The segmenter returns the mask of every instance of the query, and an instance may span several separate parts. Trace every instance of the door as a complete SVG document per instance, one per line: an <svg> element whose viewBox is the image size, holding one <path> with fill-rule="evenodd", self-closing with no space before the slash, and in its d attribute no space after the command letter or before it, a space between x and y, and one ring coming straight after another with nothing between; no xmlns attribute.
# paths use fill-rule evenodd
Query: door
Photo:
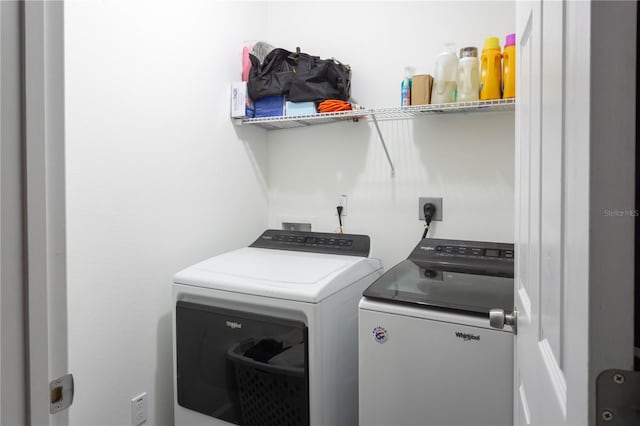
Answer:
<svg viewBox="0 0 640 426"><path fill-rule="evenodd" d="M562 135L562 60L563 4L535 2L517 3L518 63L516 125L516 228L515 238L516 254L515 305L518 312L518 330L515 353L516 358L515 369L514 420L517 425L539 424L560 426L565 424L567 389L561 340L563 308L560 304L565 289L562 271L564 244L563 234L562 181L563 140ZM556 73L556 79L545 79L552 73ZM582 339L573 344L586 345Z"/></svg>
<svg viewBox="0 0 640 426"><path fill-rule="evenodd" d="M514 420L516 425L595 425L594 400L595 376L605 368L630 368L632 359L632 322L621 318L632 313L633 269L633 220L606 220L606 208L633 208L633 178L627 176L633 169L633 121L612 122L634 114L634 105L620 99L619 92L626 76L602 79L611 74L610 51L620 33L618 27L624 27L624 14L595 26L603 8L612 11L631 6L631 15L635 22L635 2L608 2L605 8L589 2L518 2L516 7L517 67L515 222L516 272L514 300L518 314L514 372ZM615 51L623 63L625 52ZM604 68L608 74L597 74Z"/></svg>
<svg viewBox="0 0 640 426"><path fill-rule="evenodd" d="M59 383L54 380L67 374L66 279L65 236L63 57L62 46L62 2L24 1L0 2L0 23L2 30L0 42L1 140L0 162L2 211L0 232L2 236L1 255L1 308L2 382L0 408L1 424L63 425L68 423L67 413L61 410L72 398L72 382Z"/></svg>

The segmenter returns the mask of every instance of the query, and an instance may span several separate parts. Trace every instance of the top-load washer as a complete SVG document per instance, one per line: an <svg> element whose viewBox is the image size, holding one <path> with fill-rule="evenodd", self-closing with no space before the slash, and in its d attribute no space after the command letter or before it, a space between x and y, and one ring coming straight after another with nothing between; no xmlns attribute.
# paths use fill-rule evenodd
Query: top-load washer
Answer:
<svg viewBox="0 0 640 426"><path fill-rule="evenodd" d="M175 275L173 287L174 358L174 408L176 425L304 425L351 426L357 423L357 386L358 382L357 355L357 306L362 293L382 272L381 261L369 257L370 241L368 236L272 230L267 230L250 246L216 256L187 268Z"/></svg>
<svg viewBox="0 0 640 426"><path fill-rule="evenodd" d="M361 426L512 426L514 333L512 329L490 328L490 312L497 308L510 313L513 309L514 244L436 239L424 239L415 248L408 258L392 268L365 290L359 306L359 398Z"/></svg>

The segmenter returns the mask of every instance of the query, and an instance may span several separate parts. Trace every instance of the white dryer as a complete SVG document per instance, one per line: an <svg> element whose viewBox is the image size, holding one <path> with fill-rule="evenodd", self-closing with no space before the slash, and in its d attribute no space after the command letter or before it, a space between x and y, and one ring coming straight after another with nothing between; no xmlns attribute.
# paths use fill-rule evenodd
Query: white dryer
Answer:
<svg viewBox="0 0 640 426"><path fill-rule="evenodd" d="M368 236L267 230L250 246L219 255L189 267L175 275L173 284L174 364L174 408L176 425L312 425L357 425L358 402L357 307L362 293L382 272L381 261L369 257L370 241Z"/></svg>
<svg viewBox="0 0 640 426"><path fill-rule="evenodd" d="M514 248L512 244L436 239L424 239L415 248L409 257L389 270L366 290L359 306L359 425L364 426L512 426L514 333L510 328L498 330L489 326L491 309L513 310L513 286Z"/></svg>

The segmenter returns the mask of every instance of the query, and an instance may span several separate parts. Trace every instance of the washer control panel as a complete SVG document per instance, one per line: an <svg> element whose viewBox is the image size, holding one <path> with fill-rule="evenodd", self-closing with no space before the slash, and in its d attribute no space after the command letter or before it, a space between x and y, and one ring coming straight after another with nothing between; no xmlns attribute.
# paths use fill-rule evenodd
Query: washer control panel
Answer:
<svg viewBox="0 0 640 426"><path fill-rule="evenodd" d="M369 236L352 234L338 234L310 232L275 230L267 230L249 247L299 251L358 256L365 257L369 256L370 246L370 240Z"/></svg>
<svg viewBox="0 0 640 426"><path fill-rule="evenodd" d="M488 248L473 246L466 246L462 245L458 246L454 245L435 245L435 251L439 254L446 256L469 256L476 257L499 258L513 259L514 255L514 251L512 247L508 248Z"/></svg>
<svg viewBox="0 0 640 426"><path fill-rule="evenodd" d="M513 276L514 258L515 253L513 244L492 242L434 239L427 238L421 241L414 249L408 259L426 265L435 265L473 272L482 273L492 273L509 276Z"/></svg>

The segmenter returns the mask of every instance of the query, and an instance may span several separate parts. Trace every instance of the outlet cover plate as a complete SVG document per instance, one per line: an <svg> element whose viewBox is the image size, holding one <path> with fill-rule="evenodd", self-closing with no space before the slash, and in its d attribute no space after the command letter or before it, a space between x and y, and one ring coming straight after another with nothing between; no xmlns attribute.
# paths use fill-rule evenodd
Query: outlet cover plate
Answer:
<svg viewBox="0 0 640 426"><path fill-rule="evenodd" d="M139 395L131 399L131 422L132 426L137 426L147 421L147 395L145 391Z"/></svg>
<svg viewBox="0 0 640 426"><path fill-rule="evenodd" d="M424 221L425 217L424 216L424 211L423 206L428 203L430 203L436 206L436 210L432 221L442 221L443 213L443 197L419 197L418 202L419 213L418 216L419 220Z"/></svg>
<svg viewBox="0 0 640 426"><path fill-rule="evenodd" d="M337 206L342 206L343 208L343 212L342 210L341 216L347 216L347 195L343 194L342 194L338 196L337 201ZM337 217L337 210L335 210L335 214Z"/></svg>
<svg viewBox="0 0 640 426"><path fill-rule="evenodd" d="M310 223L294 222L282 222L282 228L283 230L292 231L296 231L311 232L312 230L312 224Z"/></svg>

